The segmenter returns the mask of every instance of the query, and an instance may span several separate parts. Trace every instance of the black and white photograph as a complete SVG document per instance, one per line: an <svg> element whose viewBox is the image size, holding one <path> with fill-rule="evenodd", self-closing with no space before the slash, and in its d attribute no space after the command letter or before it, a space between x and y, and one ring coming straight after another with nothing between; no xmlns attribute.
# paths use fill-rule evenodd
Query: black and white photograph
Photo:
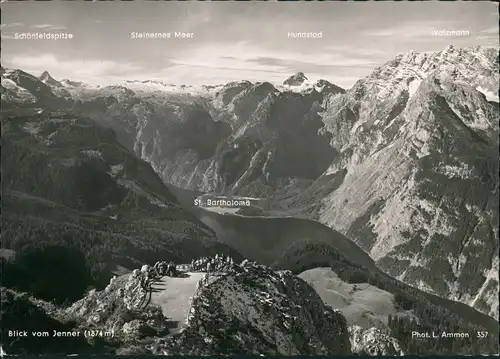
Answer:
<svg viewBox="0 0 500 359"><path fill-rule="evenodd" d="M306 1L1 1L1 109L0 356L184 355L189 356L430 356L499 355L499 3L484 1Z"/></svg>

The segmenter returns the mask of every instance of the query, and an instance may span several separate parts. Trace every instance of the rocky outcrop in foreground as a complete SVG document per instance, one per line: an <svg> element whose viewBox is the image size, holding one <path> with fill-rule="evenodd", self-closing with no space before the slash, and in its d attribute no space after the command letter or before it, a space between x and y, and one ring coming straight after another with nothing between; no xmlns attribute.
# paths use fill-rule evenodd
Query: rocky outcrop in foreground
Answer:
<svg viewBox="0 0 500 359"><path fill-rule="evenodd" d="M26 293L20 293L1 286L0 291L1 304L0 309L0 346L7 355L64 355L76 352L80 354L91 354L96 352L86 341L84 337L74 337L68 338L53 336L54 332L66 333L71 331L75 328L70 321L66 321L59 317L59 309L50 303L36 299ZM48 333L46 337L43 332Z"/></svg>
<svg viewBox="0 0 500 359"><path fill-rule="evenodd" d="M191 311L186 329L160 348L161 353L171 355L179 354L200 355L218 354L223 355L250 354L259 355L347 355L351 353L346 321L342 314L325 305L317 293L304 281L286 271L276 272L264 266L249 264L223 274L200 289L193 299Z"/></svg>
<svg viewBox="0 0 500 359"><path fill-rule="evenodd" d="M383 333L380 329L374 328L365 329L359 326L355 325L348 328L348 330L353 354L369 356L401 356L405 355L397 340Z"/></svg>
<svg viewBox="0 0 500 359"><path fill-rule="evenodd" d="M148 274L148 266L144 266L140 271L136 269L129 275L112 279L104 291L97 292L93 289L88 295L65 310L66 314L75 318L82 328L93 330L99 333L103 332L111 336L103 338L108 342L116 347L116 354L147 354L152 352L145 348L148 343L154 343L168 335L170 331L168 318L165 318L160 308L150 304L150 292Z"/></svg>
<svg viewBox="0 0 500 359"><path fill-rule="evenodd" d="M140 285L145 273L136 270L132 275L112 279L104 291L90 290L85 297L66 308L57 307L53 304L35 298L25 293L19 293L2 287L2 309L1 313L2 329L2 343L9 354L24 354L29 355L52 354L66 355L91 353L108 354L148 354L144 348L146 344L169 335L168 319L163 316L160 308L151 305L145 306L148 292ZM23 337L11 336L8 331L15 331L21 332L26 331L27 335ZM32 334L47 332L47 336Z"/></svg>

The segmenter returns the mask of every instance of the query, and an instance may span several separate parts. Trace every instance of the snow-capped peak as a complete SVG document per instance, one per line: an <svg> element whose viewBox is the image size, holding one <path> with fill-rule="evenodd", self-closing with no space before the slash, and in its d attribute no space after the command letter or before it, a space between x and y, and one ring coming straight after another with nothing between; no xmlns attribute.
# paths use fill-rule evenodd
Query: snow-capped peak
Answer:
<svg viewBox="0 0 500 359"><path fill-rule="evenodd" d="M300 71L299 73L291 77L285 81L283 85L277 86L280 91L294 92L301 93L310 91L314 90L320 93L326 94L327 93L333 93L333 94L346 92L345 90L337 86L326 80L322 79L316 80L317 81L307 79ZM288 81L293 77L299 75L297 78L302 79L300 84L296 84L299 82Z"/></svg>
<svg viewBox="0 0 500 359"><path fill-rule="evenodd" d="M303 74L305 73L301 72L298 72L283 82L283 85L294 86L299 86L301 85L309 79Z"/></svg>
<svg viewBox="0 0 500 359"><path fill-rule="evenodd" d="M62 87L62 84L56 80L46 71L44 71L40 77L39 75L39 79L44 83L47 85L52 86Z"/></svg>
<svg viewBox="0 0 500 359"><path fill-rule="evenodd" d="M49 71L44 71L39 78L40 80L45 81L48 79L52 79L52 78L48 72Z"/></svg>

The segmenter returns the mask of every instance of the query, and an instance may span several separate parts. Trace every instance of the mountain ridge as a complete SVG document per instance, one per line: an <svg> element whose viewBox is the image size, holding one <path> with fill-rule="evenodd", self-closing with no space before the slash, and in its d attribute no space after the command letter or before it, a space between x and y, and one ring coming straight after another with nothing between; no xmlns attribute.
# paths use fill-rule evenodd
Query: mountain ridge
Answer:
<svg viewBox="0 0 500 359"><path fill-rule="evenodd" d="M450 48L433 58L444 58L446 71L437 64L435 72L419 82L418 87L410 94L408 82L397 79L394 85L377 88L378 81L394 73L394 62L389 62L364 81L360 81L343 97L335 97L325 118L330 130L342 134L336 137L335 147L344 151L339 162L333 165L327 172L333 173L344 168L353 168L345 179L358 190L353 198L354 192L344 192L348 187L342 186L324 199L321 220L353 238L364 236L365 249L372 252L372 256L381 259L390 249L383 248L389 241L378 241L381 247L373 246L366 237L377 238L380 234L370 234L373 228L393 237L397 231L382 228L382 221L401 227L395 220L405 218L406 223L422 223L428 228L432 228L432 213L442 213L443 220L461 221L453 219L455 208L433 209L434 204L424 204L429 194L430 185L439 185L440 181L454 183L462 202L468 202L460 215L467 219L468 213L485 213L478 217L493 225L493 231L497 231L498 223L493 210L498 184L496 173L493 169L498 160L496 152L498 137L498 107L487 100L483 94L477 90L478 80L472 70L468 76L447 63L447 55L475 58L470 49L456 50ZM405 244L417 246L419 241L425 242L428 229L415 236L419 239L409 244L408 240L413 236L411 224L405 224L401 231L408 239L403 238L398 242L391 238L393 248ZM379 194L375 195L361 189L374 186L373 182L363 182L363 176L375 168L383 173ZM404 183L421 188L415 196L422 207L412 214L412 205L400 202L401 198L408 197L409 188L397 191ZM490 292L485 299L492 308L491 314L498 318L498 305L490 286L498 286L498 281L489 274L484 280L483 287L489 287ZM449 286L451 291L460 291L486 294L482 288L454 288L454 276L461 276L457 270L447 279L449 283L441 285ZM486 253L497 253L498 243L494 235L485 241ZM495 271L495 264L498 260L487 255L479 271L488 270ZM452 192L444 189L434 195L452 202ZM421 54L409 54L399 59L417 59L417 63L427 63ZM468 193L473 190L485 204L474 210L474 202L479 203ZM374 216L384 211L383 207L387 207L387 214L394 219L384 218L377 222ZM349 206L350 211L340 212L332 208L341 204ZM409 281L424 288L431 289L419 281L420 274ZM468 231L478 230L474 222L464 235L465 245ZM392 261L392 265L387 262L382 266L387 270L401 260ZM475 295L466 299L470 303L478 303ZM405 209L408 214L403 217L397 208ZM470 145L478 151L478 155L471 154ZM452 231L442 227L431 231ZM360 231L360 223L367 228L366 232ZM496 66L487 64L485 72ZM401 275L394 266L391 273ZM346 219L358 213L358 219ZM459 239L460 231L451 238ZM376 112L377 121L370 120ZM370 180L380 181L377 175ZM389 210L390 197L394 202ZM464 300L456 293L455 299ZM398 218L393 213L400 213Z"/></svg>

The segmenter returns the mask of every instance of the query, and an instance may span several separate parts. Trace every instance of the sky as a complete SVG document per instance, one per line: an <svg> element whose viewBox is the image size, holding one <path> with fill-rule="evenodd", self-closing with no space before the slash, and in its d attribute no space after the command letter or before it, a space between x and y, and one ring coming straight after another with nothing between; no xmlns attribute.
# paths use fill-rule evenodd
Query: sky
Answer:
<svg viewBox="0 0 500 359"><path fill-rule="evenodd" d="M498 5L487 1L477 2L354 2L350 1L316 2L155 2L144 1L124 2L81 2L65 1L35 2L2 2L1 25L2 67L18 68L36 75L46 70L56 79L68 78L89 83L109 84L129 80L159 80L174 84L218 84L238 80L281 82L294 73L301 71L311 80L322 78L345 88L352 86L355 82L400 53L410 51L439 51L451 44L457 47L482 45L498 47ZM71 33L74 38L65 40L17 40L14 35L29 32ZM172 32L171 39L132 39L131 32ZM288 32L322 32L322 38L306 39L289 38ZM458 36L437 36L432 32L443 30L469 32ZM173 38L174 32L194 33L194 38Z"/></svg>

